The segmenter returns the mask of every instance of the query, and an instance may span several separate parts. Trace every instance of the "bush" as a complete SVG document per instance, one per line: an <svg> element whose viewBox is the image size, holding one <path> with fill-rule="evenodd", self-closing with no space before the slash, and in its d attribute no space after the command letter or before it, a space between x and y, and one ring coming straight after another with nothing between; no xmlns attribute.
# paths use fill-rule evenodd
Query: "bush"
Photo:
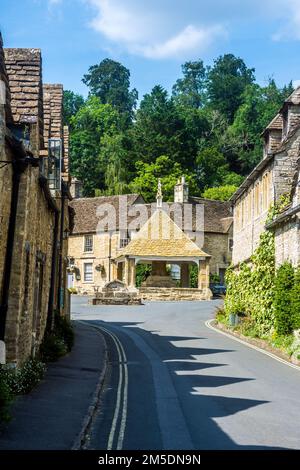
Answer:
<svg viewBox="0 0 300 470"><path fill-rule="evenodd" d="M71 322L64 317L60 316L61 315L56 315L55 322L55 332L58 337L63 339L64 342L67 348L68 352L70 352L74 344L74 333L73 328Z"/></svg>
<svg viewBox="0 0 300 470"><path fill-rule="evenodd" d="M278 268L275 280L274 300L275 324L276 330L279 335L286 335L292 332L293 328L293 322L291 306L292 306L292 290L294 286L294 270L291 264L287 262L285 262Z"/></svg>
<svg viewBox="0 0 300 470"><path fill-rule="evenodd" d="M44 362L55 362L61 357L67 354L68 350L67 346L64 340L60 337L55 334L51 333L46 333L40 347L40 356Z"/></svg>
<svg viewBox="0 0 300 470"><path fill-rule="evenodd" d="M298 268L295 272L294 281L294 285L292 289L291 296L291 305L292 325L293 329L300 329L300 268Z"/></svg>
<svg viewBox="0 0 300 470"><path fill-rule="evenodd" d="M6 422L10 420L9 407L9 406L13 399L13 395L7 383L6 379L6 375L4 371L3 366L0 366L0 422L2 421Z"/></svg>

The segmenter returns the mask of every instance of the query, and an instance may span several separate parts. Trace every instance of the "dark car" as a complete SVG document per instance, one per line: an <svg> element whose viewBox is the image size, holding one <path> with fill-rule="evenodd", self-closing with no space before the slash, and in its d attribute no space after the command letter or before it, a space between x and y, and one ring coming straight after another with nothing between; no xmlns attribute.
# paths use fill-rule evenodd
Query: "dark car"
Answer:
<svg viewBox="0 0 300 470"><path fill-rule="evenodd" d="M226 293L226 286L222 284L213 284L209 286L214 296L218 296L225 295Z"/></svg>

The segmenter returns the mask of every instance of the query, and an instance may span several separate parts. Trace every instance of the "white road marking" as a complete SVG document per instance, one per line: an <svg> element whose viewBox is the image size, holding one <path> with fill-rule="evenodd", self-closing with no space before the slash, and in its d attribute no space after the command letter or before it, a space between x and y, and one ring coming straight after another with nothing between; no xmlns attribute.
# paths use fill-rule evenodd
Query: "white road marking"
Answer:
<svg viewBox="0 0 300 470"><path fill-rule="evenodd" d="M122 450L127 420L128 389L128 372L127 359L126 354L122 345L119 339L116 335L105 328L104 327L93 324L94 327L103 331L109 335L113 340L116 346L117 351L120 364L119 365L119 378L117 392L117 398L115 411L111 428L108 441L107 450L112 450L115 437L116 429L118 420L120 415L123 378L124 377L123 396L122 409L122 413L117 444L117 450ZM123 373L123 367L124 369L124 375Z"/></svg>
<svg viewBox="0 0 300 470"><path fill-rule="evenodd" d="M295 364L293 364L281 358L270 352L260 348L232 335L212 326L212 321L213 323L214 319L210 320L207 320L205 323L206 327L221 334L230 338L231 339L236 341L249 347L276 360L277 361L282 363L299 371L300 371L300 367Z"/></svg>

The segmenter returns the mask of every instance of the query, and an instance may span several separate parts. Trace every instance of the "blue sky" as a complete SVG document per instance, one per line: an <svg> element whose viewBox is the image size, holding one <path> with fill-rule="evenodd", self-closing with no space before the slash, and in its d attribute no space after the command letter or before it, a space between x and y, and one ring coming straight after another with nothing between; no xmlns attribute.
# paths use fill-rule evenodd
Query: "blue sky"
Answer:
<svg viewBox="0 0 300 470"><path fill-rule="evenodd" d="M206 64L211 64L218 55L230 52L243 58L247 65L255 68L258 82L263 85L269 76L273 76L279 85L300 79L300 0L76 0L0 0L0 27L6 47L38 47L42 49L44 82L63 83L64 87L86 95L88 90L80 80L90 65L98 63L107 56L123 63L131 72L131 82L139 91L140 97L158 83L170 90L172 86L181 73L181 64L188 60L203 59Z"/></svg>

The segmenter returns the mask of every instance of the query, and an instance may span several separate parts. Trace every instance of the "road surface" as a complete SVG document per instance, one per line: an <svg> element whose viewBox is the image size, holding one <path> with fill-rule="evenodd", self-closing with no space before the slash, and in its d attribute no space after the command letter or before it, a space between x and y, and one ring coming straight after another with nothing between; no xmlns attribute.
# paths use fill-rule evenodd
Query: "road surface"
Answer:
<svg viewBox="0 0 300 470"><path fill-rule="evenodd" d="M140 449L144 450L165 449L300 449L300 371L292 368L208 328L204 323L213 317L220 300L196 302L154 302L141 306L88 306L88 298L72 296L72 318L101 329L108 345L109 361L98 413L91 430L87 447L91 449Z"/></svg>

